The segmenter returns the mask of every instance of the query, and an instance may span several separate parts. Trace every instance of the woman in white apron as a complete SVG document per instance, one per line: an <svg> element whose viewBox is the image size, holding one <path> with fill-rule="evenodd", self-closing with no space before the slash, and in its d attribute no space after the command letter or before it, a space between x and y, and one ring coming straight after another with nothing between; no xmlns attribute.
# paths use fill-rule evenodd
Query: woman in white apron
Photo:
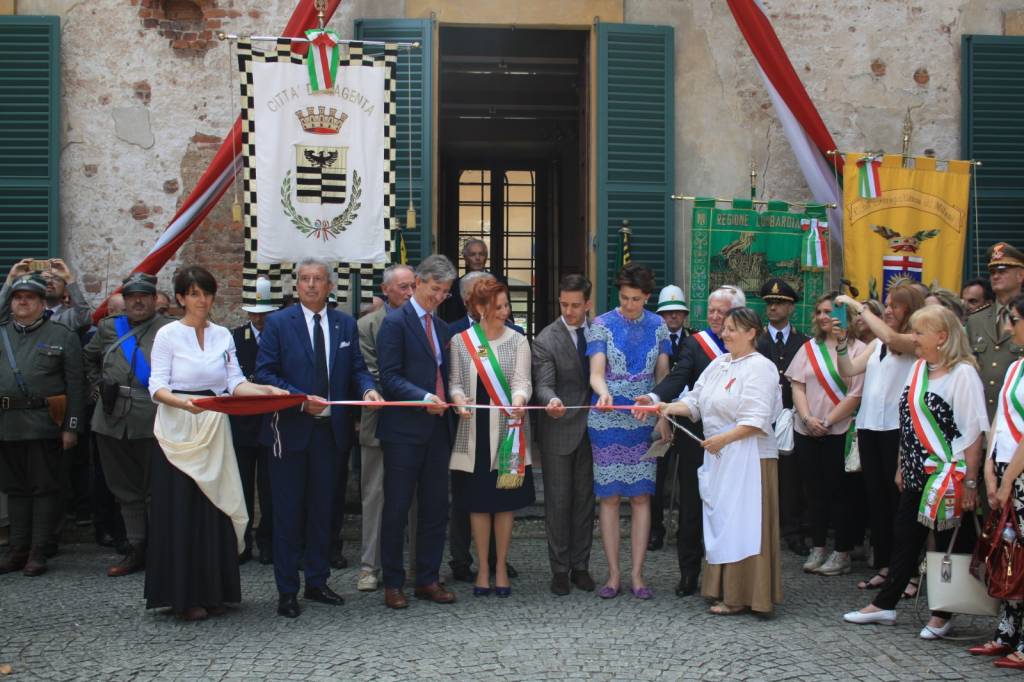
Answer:
<svg viewBox="0 0 1024 682"><path fill-rule="evenodd" d="M778 508L777 449L772 425L782 408L777 366L755 350L756 340L762 329L761 319L750 308L742 307L728 311L721 336L729 352L715 359L700 376L692 391L678 402L663 406L662 413L704 421L704 462L698 473L703 508L705 559L701 589L704 597L716 600L710 612L727 616L749 610L767 615L782 600Z"/></svg>

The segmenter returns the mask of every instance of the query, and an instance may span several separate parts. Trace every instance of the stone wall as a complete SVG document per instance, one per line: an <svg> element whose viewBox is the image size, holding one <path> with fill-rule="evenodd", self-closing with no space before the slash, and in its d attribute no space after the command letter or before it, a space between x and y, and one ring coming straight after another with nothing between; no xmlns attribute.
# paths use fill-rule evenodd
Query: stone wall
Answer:
<svg viewBox="0 0 1024 682"><path fill-rule="evenodd" d="M236 113L231 48L213 37L218 29L238 33L273 33L284 26L295 0L18 0L18 13L61 14L63 30L64 142L62 158L62 237L64 254L83 279L88 294L97 302L117 279L148 250L212 156ZM903 119L909 110L914 124L912 154L931 147L941 159L959 155L960 41L964 33L1000 34L1018 20L1024 0L865 0L857 4L835 0L764 0L777 32L840 148L900 150ZM626 22L673 25L676 33L677 190L687 194L743 195L747 191L751 163L758 169L760 197L802 200L810 198L749 52L723 0L623 0ZM241 256L240 228L231 222L231 193L181 253L178 261L210 265L225 286L220 318L236 319ZM403 0L344 0L332 24L344 37L351 37L356 17L405 17ZM688 205L678 204L677 270L684 278L688 270ZM178 262L171 262L160 277L165 289Z"/></svg>

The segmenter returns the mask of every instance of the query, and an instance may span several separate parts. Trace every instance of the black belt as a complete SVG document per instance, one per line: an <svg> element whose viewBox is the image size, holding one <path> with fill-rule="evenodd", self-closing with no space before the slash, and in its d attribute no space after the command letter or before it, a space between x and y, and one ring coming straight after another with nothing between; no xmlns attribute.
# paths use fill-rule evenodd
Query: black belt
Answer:
<svg viewBox="0 0 1024 682"><path fill-rule="evenodd" d="M214 397L218 395L211 390L180 390L172 389L172 393L179 394L184 394L201 396L206 397Z"/></svg>
<svg viewBox="0 0 1024 682"><path fill-rule="evenodd" d="M39 409L47 407L47 399L42 397L34 397L28 398L21 396L0 396L0 410L4 411L14 409Z"/></svg>

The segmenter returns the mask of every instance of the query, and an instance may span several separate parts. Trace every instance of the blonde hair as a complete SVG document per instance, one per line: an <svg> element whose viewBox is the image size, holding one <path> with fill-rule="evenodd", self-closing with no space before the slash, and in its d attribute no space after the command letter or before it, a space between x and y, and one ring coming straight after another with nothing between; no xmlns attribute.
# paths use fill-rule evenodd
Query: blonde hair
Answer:
<svg viewBox="0 0 1024 682"><path fill-rule="evenodd" d="M913 313L910 319L910 325L912 329L933 332L943 332L947 334L947 339L939 348L941 358L940 365L948 369L962 362L968 364L977 370L978 364L971 350L969 340L960 321L952 311L938 304L931 304L919 309Z"/></svg>

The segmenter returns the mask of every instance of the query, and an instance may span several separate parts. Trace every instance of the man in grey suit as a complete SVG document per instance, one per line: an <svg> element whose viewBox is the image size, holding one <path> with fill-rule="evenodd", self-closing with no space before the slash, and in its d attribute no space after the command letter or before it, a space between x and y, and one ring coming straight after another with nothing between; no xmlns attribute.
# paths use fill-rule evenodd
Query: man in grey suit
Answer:
<svg viewBox="0 0 1024 682"><path fill-rule="evenodd" d="M363 408L362 412L359 435L361 457L362 531L361 567L357 579L357 590L362 591L373 591L378 588L381 565L380 558L380 539L383 505L383 453L376 432L378 411ZM384 270L381 287L385 297L384 305L360 318L358 322L360 348L369 371L379 386L378 360L376 338L381 324L387 313L404 305L412 296L415 286L415 270L409 265L393 265ZM415 537L415 516L410 514L411 535Z"/></svg>
<svg viewBox="0 0 1024 682"><path fill-rule="evenodd" d="M546 530L550 565L553 573L550 589L553 594L563 596L570 593L570 581L579 589L593 592L595 585L588 568L593 536L594 503L592 450L587 430L587 410L567 410L566 406L589 405L591 397L589 381L589 360L586 355L587 316L591 306L591 284L583 275L572 274L563 277L559 285L560 318L543 329L534 340L532 351L532 366L535 400L546 408L537 420L537 439L542 457Z"/></svg>

